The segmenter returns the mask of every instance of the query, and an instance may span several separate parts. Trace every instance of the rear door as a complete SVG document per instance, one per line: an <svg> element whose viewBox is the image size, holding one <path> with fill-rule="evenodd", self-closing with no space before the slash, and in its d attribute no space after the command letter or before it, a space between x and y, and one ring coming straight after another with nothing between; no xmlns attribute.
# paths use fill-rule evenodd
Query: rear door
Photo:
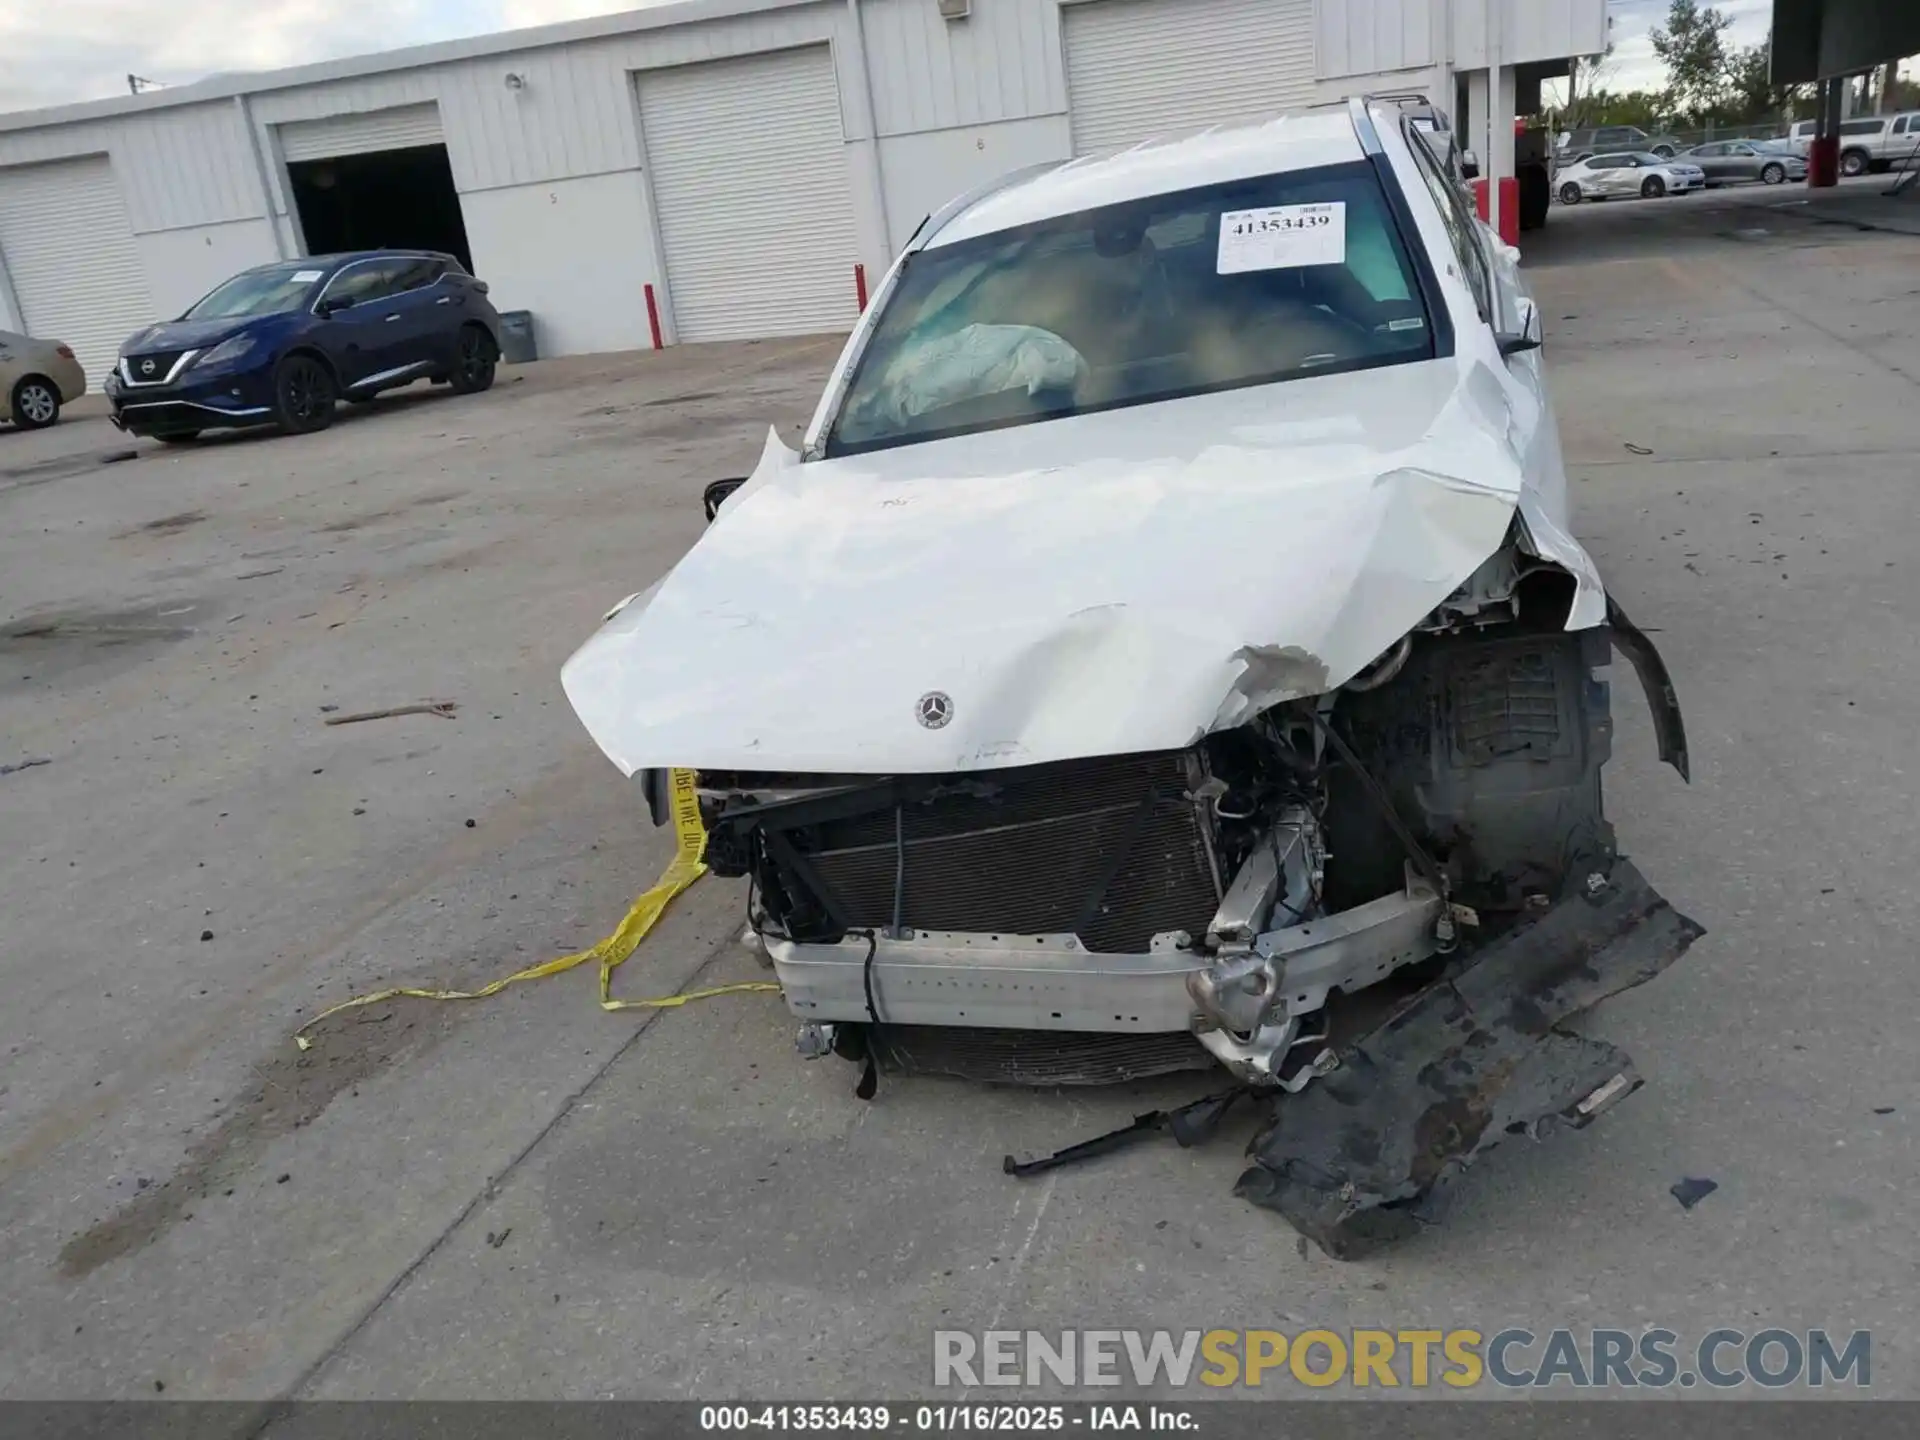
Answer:
<svg viewBox="0 0 1920 1440"><path fill-rule="evenodd" d="M1731 169L1729 154L1731 147L1724 143L1716 142L1700 146L1677 157L1680 162L1696 164L1703 171L1709 180L1716 180L1726 177Z"/></svg>
<svg viewBox="0 0 1920 1440"><path fill-rule="evenodd" d="M1888 158L1897 168L1914 168L1916 151L1920 151L1920 112L1911 112L1897 117L1892 128Z"/></svg>

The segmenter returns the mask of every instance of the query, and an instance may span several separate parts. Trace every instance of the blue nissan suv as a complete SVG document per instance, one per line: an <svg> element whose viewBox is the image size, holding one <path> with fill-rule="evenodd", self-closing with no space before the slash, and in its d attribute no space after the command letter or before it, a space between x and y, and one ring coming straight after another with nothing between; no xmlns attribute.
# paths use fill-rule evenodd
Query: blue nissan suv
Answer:
<svg viewBox="0 0 1920 1440"><path fill-rule="evenodd" d="M272 425L289 434L319 430L332 423L337 400L362 401L425 377L465 394L489 388L500 353L500 320L481 283L450 254L385 249L278 262L242 272L217 288L177 319L149 327L130 337L105 385L114 425L125 431L178 443L209 429Z"/></svg>

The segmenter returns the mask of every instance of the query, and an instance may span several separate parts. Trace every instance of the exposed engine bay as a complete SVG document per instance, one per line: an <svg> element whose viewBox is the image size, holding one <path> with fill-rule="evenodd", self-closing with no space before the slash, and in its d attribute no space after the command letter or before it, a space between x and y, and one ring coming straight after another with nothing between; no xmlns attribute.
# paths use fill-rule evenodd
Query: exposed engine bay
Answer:
<svg viewBox="0 0 1920 1440"><path fill-rule="evenodd" d="M711 866L750 881L750 923L763 940L810 1053L837 1052L897 1072L937 1073L1001 1083L1102 1084L1218 1065L1255 1090L1296 1092L1352 1062L1342 1049L1401 1004L1470 971L1477 955L1571 901L1590 906L1612 896L1618 869L1636 896L1645 886L1620 860L1602 809L1600 772L1611 751L1608 669L1617 647L1642 671L1664 757L1685 773L1685 741L1671 687L1652 645L1613 606L1607 627L1563 630L1573 585L1567 573L1508 546L1414 631L1337 692L1282 704L1183 749L949 775L803 775L707 770L698 775ZM1575 1095L1545 1085L1547 1111L1510 1117L1520 1129L1604 1092L1607 1103L1639 1084L1624 1058L1605 1051L1601 1073ZM1243 1194L1299 1211L1283 1162L1243 1181ZM1314 1237L1339 1254L1365 1248L1337 1225ZM1699 931L1674 915L1664 965ZM1612 989L1593 974L1588 1005Z"/></svg>

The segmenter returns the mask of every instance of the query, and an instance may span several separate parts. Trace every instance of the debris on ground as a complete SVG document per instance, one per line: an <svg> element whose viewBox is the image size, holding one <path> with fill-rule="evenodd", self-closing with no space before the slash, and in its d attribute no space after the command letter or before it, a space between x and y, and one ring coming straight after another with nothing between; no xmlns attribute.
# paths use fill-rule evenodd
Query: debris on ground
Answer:
<svg viewBox="0 0 1920 1440"><path fill-rule="evenodd" d="M329 727L416 714L431 715L440 718L454 718L458 701L425 701L376 710L329 716L323 723ZM324 710L336 707L320 707Z"/></svg>
<svg viewBox="0 0 1920 1440"><path fill-rule="evenodd" d="M1631 442L1625 442L1625 448L1632 453L1644 456L1653 454L1655 452L1649 447L1644 447Z"/></svg>
<svg viewBox="0 0 1920 1440"><path fill-rule="evenodd" d="M1670 1192L1683 1208L1690 1211L1702 1200L1719 1188L1717 1182L1704 1178L1687 1177L1670 1187Z"/></svg>
<svg viewBox="0 0 1920 1440"><path fill-rule="evenodd" d="M38 757L11 764L0 765L0 777L28 769L51 764L51 759L46 757Z"/></svg>
<svg viewBox="0 0 1920 1440"><path fill-rule="evenodd" d="M131 449L103 453L99 458L99 464L106 465L138 459L139 451Z"/></svg>
<svg viewBox="0 0 1920 1440"><path fill-rule="evenodd" d="M1003 1158L1003 1173L1017 1178L1027 1178L1118 1151L1167 1130L1182 1148L1189 1148L1211 1138L1235 1101L1253 1092L1241 1087L1199 1099L1177 1109L1140 1114L1128 1125L1031 1161L1019 1162L1010 1154Z"/></svg>

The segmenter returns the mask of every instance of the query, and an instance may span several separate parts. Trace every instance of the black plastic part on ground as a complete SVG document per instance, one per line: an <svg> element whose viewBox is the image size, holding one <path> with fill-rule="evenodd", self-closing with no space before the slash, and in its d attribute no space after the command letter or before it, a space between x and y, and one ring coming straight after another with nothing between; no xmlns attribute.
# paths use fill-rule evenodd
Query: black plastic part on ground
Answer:
<svg viewBox="0 0 1920 1440"><path fill-rule="evenodd" d="M1631 864L1622 860L1600 886L1570 885L1568 898L1469 956L1460 972L1429 987L1382 1024L1339 1050L1340 1066L1299 1095L1278 1098L1271 1123L1249 1147L1255 1161L1236 1182L1236 1194L1277 1212L1333 1258L1357 1258L1433 1220L1447 1185L1476 1158L1511 1133L1541 1137L1558 1128L1579 1128L1641 1084L1626 1055L1609 1045L1555 1028L1599 1001L1656 976L1705 932L1657 894Z"/></svg>

